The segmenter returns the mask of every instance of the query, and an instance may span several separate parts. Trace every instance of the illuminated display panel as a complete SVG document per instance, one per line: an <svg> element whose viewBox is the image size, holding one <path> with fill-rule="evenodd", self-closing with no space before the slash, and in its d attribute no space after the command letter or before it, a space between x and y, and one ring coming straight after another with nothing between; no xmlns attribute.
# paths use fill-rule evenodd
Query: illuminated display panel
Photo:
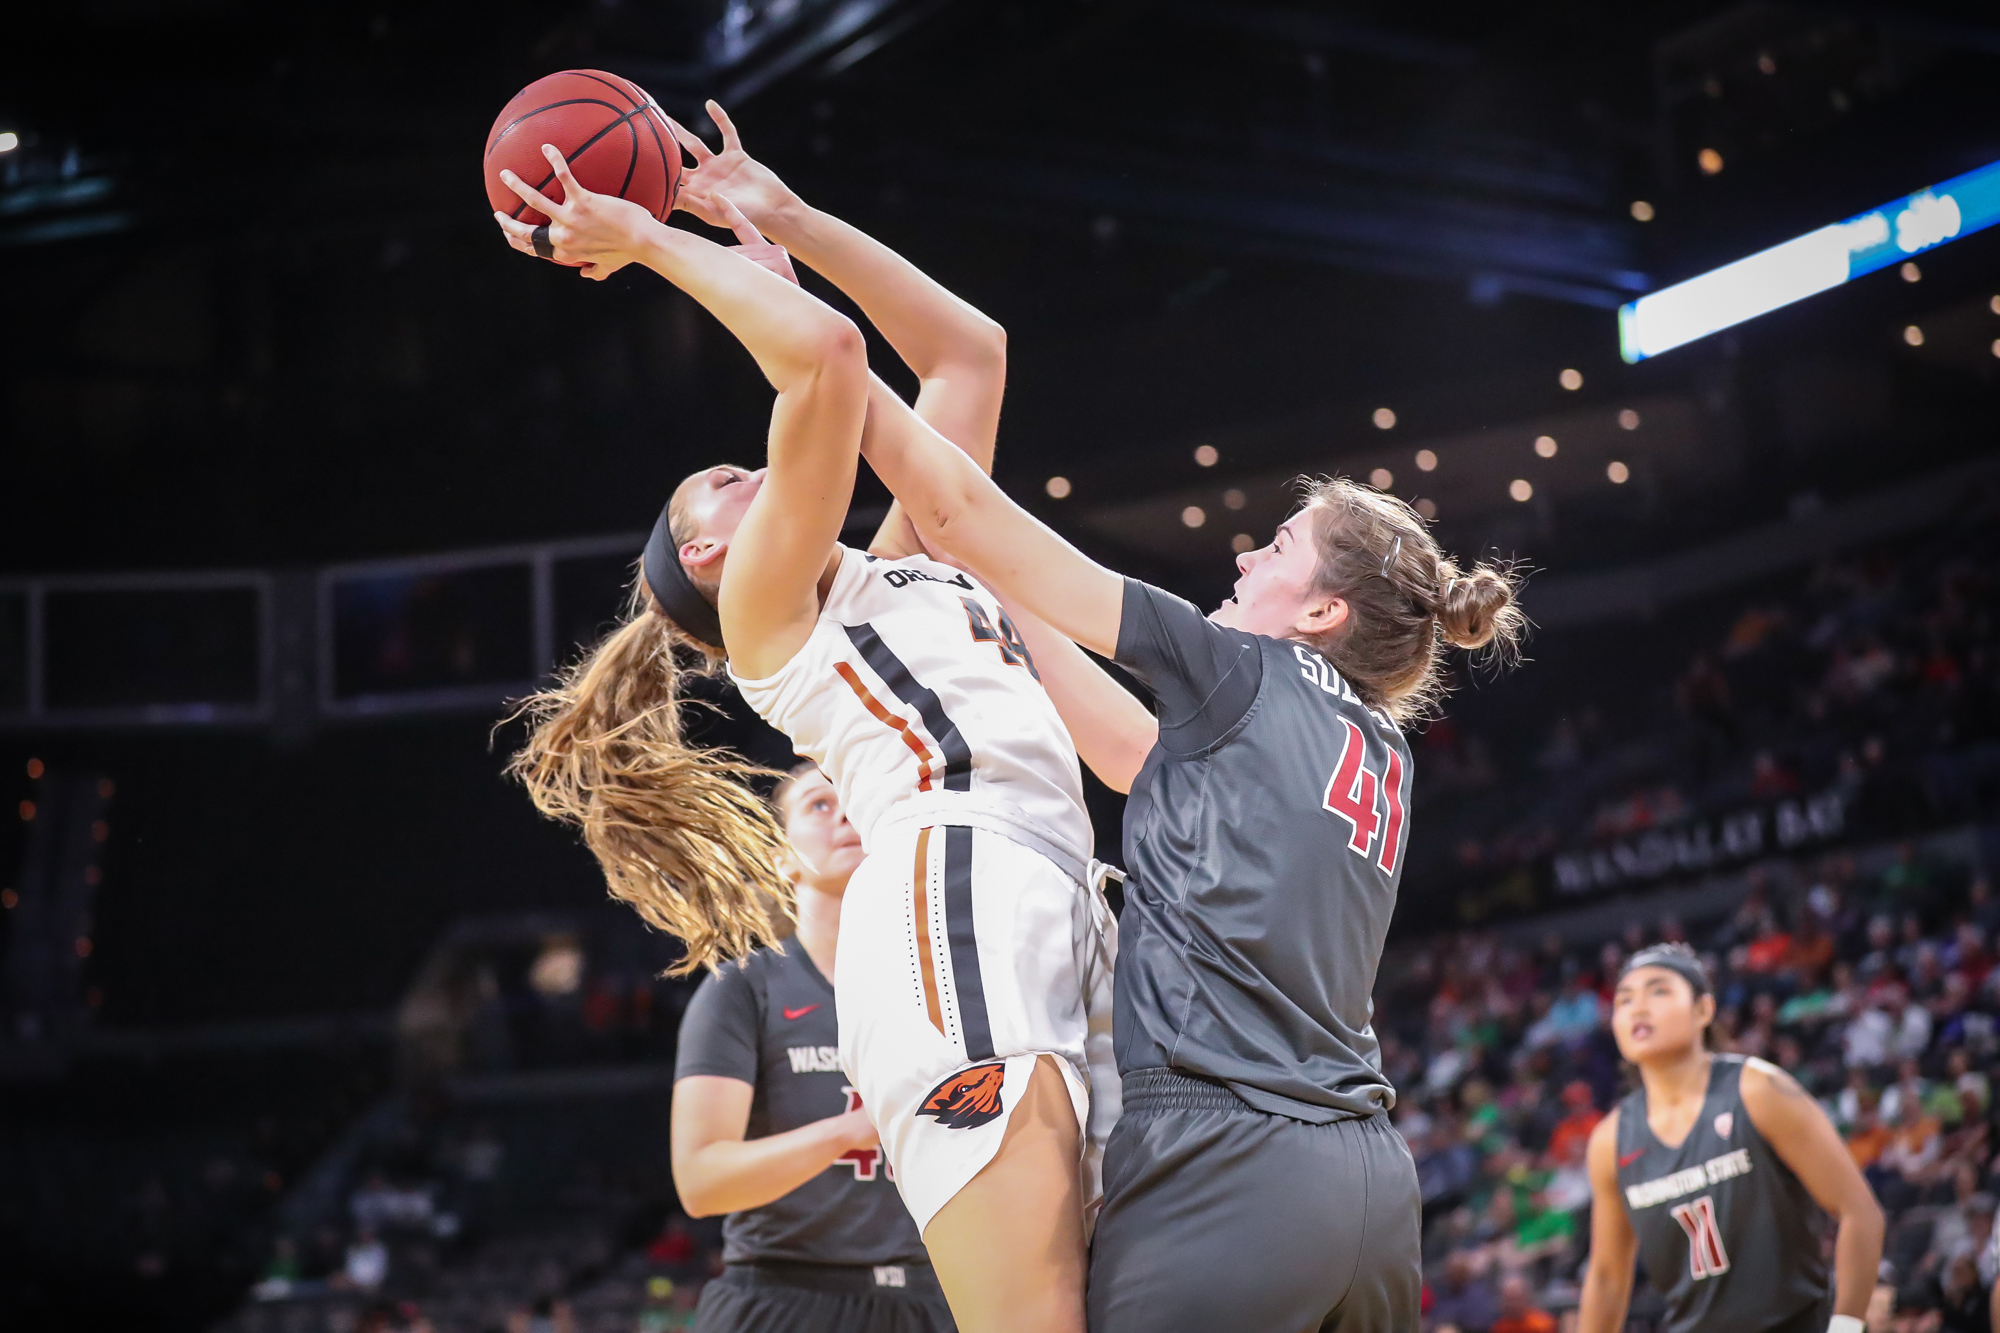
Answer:
<svg viewBox="0 0 2000 1333"><path fill-rule="evenodd" d="M1619 312L1621 354L1627 362L1636 363L1795 302L2000 222L2000 161L1904 198L1820 229L1628 303Z"/></svg>

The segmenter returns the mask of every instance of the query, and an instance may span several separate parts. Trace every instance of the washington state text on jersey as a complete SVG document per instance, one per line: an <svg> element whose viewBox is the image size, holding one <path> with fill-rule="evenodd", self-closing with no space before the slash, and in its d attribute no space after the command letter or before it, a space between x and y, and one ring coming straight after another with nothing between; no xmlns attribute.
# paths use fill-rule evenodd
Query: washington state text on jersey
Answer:
<svg viewBox="0 0 2000 1333"><path fill-rule="evenodd" d="M1709 1159L1700 1165L1683 1169L1655 1179L1626 1186L1625 1192L1628 1208L1637 1209L1649 1207L1731 1178L1750 1174L1752 1166L1748 1149L1740 1149Z"/></svg>

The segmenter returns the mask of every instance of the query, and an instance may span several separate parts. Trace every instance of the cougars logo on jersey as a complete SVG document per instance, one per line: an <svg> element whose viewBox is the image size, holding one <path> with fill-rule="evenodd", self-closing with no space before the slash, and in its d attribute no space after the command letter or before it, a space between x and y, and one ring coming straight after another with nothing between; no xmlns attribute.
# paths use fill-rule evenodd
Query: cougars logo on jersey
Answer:
<svg viewBox="0 0 2000 1333"><path fill-rule="evenodd" d="M941 1126L952 1129L977 1127L999 1118L1004 1108L1002 1097L1005 1067L1001 1062L973 1066L953 1074L936 1087L925 1099L917 1114L934 1117Z"/></svg>

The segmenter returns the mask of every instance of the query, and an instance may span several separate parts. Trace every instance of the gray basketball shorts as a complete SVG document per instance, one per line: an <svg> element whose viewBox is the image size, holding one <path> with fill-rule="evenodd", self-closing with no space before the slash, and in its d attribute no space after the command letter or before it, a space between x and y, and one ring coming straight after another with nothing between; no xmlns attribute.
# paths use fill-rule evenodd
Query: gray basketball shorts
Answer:
<svg viewBox="0 0 2000 1333"><path fill-rule="evenodd" d="M1302 1333L1410 1333L1421 1326L1420 1195L1413 1158L1385 1114L1316 1125L1258 1111L1222 1085L1163 1068L1125 1074L1123 1115L1110 1136L1105 1158L1105 1198L1092 1245L1087 1303L1090 1333Z"/></svg>
<svg viewBox="0 0 2000 1333"><path fill-rule="evenodd" d="M695 1333L955 1333L955 1325L935 1275L928 1265L911 1265L877 1269L795 1263L731 1264L704 1288L693 1327Z"/></svg>

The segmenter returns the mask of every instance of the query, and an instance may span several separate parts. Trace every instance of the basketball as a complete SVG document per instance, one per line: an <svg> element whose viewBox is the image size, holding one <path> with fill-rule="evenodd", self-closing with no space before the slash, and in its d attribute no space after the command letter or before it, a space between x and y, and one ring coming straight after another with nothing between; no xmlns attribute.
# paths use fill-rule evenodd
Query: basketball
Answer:
<svg viewBox="0 0 2000 1333"><path fill-rule="evenodd" d="M499 113L487 138L483 162L487 199L494 210L536 226L549 220L503 184L500 173L507 168L552 200L562 203L564 192L541 148L553 144L563 155L578 182L589 191L624 197L663 221L674 205L681 174L681 153L663 114L646 90L614 74L591 70L569 70L545 76L522 89Z"/></svg>

